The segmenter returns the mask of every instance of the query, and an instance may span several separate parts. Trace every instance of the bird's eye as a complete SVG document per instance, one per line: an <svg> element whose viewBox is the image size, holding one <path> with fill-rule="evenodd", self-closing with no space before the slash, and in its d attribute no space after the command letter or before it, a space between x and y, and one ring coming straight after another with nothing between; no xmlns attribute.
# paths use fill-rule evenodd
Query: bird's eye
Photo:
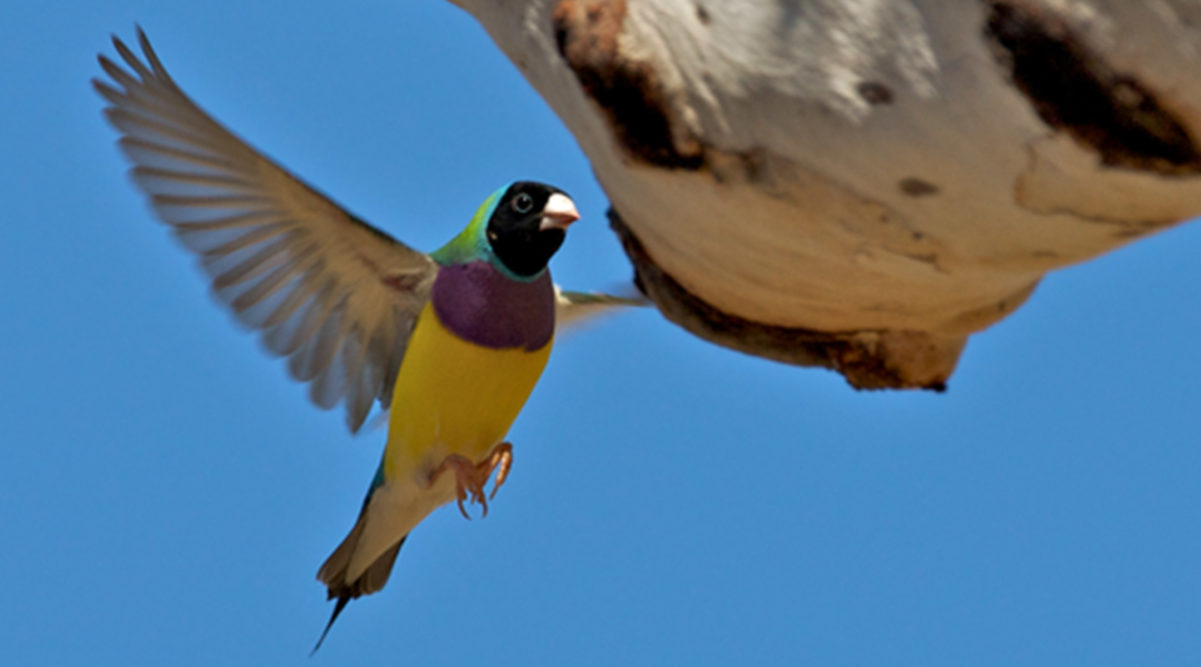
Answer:
<svg viewBox="0 0 1201 667"><path fill-rule="evenodd" d="M533 197L526 193L520 193L514 197L511 204L513 209L520 214L525 214L530 212L534 205Z"/></svg>

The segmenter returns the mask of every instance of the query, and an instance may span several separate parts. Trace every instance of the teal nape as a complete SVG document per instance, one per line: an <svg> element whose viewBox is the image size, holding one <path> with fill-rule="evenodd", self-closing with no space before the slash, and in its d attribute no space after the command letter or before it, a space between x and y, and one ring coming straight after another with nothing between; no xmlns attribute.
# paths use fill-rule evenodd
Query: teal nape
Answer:
<svg viewBox="0 0 1201 667"><path fill-rule="evenodd" d="M463 264L485 258L495 268L509 279L525 282L530 282L540 277L547 270L544 268L531 276L522 276L512 271L495 255L487 238L487 222L491 218L503 194L516 182L510 182L493 192L477 209L466 228L440 248L430 253L430 257L442 265Z"/></svg>

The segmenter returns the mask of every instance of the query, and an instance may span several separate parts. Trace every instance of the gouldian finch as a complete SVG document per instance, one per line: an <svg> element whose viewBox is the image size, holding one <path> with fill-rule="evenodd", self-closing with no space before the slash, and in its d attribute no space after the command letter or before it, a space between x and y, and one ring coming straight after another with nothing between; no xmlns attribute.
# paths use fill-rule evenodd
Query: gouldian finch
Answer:
<svg viewBox="0 0 1201 667"><path fill-rule="evenodd" d="M312 401L325 409L344 402L349 430L358 431L375 402L390 410L386 448L355 524L317 573L336 604L318 646L349 600L380 590L386 584L399 550L412 529L435 509L451 502L477 501L487 510L484 485L495 469L494 495L508 471L513 449L503 440L543 370L551 349L557 320L633 300L563 291L553 284L546 264L564 241L566 228L579 217L574 203L562 190L536 182L516 182L496 190L475 212L464 230L431 255L412 249L350 213L239 139L192 102L171 79L140 29L138 35L144 62L116 37L112 42L128 70L101 55L98 61L113 83L93 80L94 89L108 102L104 115L121 134L118 144L133 164L132 178L185 247L197 254L217 296L247 325L259 330L266 350L287 358L292 377L309 383Z"/></svg>

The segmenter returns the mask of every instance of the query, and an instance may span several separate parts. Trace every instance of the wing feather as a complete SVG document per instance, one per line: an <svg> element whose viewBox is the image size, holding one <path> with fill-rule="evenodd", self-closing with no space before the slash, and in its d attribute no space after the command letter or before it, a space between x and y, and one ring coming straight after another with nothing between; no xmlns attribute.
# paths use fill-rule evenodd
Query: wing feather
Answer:
<svg viewBox="0 0 1201 667"><path fill-rule="evenodd" d="M556 328L571 327L593 317L608 313L619 307L644 307L650 305L649 301L639 293L625 296L594 292L584 292L564 290L556 286Z"/></svg>
<svg viewBox="0 0 1201 667"><path fill-rule="evenodd" d="M376 401L386 406L415 320L427 300L437 265L428 257L363 222L240 140L190 100L171 78L139 28L140 57L119 39L112 40L121 63L100 55L99 64L111 81L92 81L96 91L108 104L104 114L121 135L118 145L133 165L132 180L148 198L155 214L171 227L183 246L198 256L216 295L244 325L260 330L264 347L273 354L288 357L288 371L299 381L309 382L312 401L325 409L344 402L348 428L357 432Z"/></svg>

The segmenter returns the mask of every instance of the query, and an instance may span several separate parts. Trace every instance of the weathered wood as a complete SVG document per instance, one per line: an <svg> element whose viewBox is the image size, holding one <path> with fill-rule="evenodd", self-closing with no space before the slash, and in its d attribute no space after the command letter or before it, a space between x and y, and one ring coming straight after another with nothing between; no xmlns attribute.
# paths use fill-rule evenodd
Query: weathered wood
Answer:
<svg viewBox="0 0 1201 667"><path fill-rule="evenodd" d="M645 290L669 319L718 344L783 361L835 368L857 387L940 387L950 375L967 336L1014 312L1047 271L1092 257L1201 213L1201 0L756 0L453 0L474 16L574 133L612 204L611 217Z"/></svg>

